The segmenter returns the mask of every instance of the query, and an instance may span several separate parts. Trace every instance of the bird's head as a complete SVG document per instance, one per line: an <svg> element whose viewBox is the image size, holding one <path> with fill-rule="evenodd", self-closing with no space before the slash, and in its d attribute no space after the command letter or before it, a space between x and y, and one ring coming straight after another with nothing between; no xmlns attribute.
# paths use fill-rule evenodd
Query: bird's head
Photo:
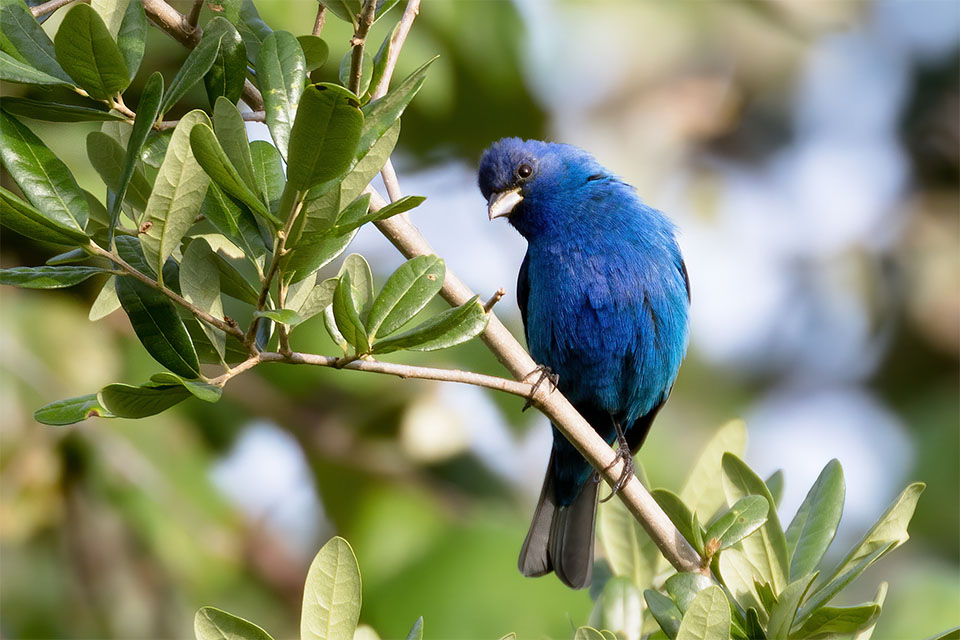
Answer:
<svg viewBox="0 0 960 640"><path fill-rule="evenodd" d="M478 181L482 195L487 200L489 219L505 217L525 236L556 221L547 219L562 215L561 208L548 206L549 202L561 202L573 192L597 177L608 177L607 172L586 152L571 145L513 138L504 138L492 144L483 154L480 161Z"/></svg>

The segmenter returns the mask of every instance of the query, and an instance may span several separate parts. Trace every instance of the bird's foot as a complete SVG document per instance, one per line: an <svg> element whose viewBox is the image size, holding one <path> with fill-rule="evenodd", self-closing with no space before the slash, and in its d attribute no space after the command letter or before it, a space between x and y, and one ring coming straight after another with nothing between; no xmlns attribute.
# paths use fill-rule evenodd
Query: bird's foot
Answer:
<svg viewBox="0 0 960 640"><path fill-rule="evenodd" d="M606 471L613 467L619 460L623 460L623 467L621 473L613 487L610 494L599 502L605 503L614 497L630 479L634 474L635 470L632 456L626 438L622 435L618 428L618 448L616 452L617 456L603 471Z"/></svg>
<svg viewBox="0 0 960 640"><path fill-rule="evenodd" d="M556 389L559 382L559 375L552 372L550 368L544 365L540 365L524 377L525 380L535 375L539 374L535 382L532 384L530 392L524 405L521 411L525 411L533 405L534 397L545 380L549 380L552 388L550 390L551 392Z"/></svg>

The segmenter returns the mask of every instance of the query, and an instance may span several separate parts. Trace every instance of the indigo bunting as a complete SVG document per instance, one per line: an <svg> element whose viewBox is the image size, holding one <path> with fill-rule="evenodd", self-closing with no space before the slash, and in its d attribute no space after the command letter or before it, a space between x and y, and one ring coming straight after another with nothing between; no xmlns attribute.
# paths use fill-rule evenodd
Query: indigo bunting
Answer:
<svg viewBox="0 0 960 640"><path fill-rule="evenodd" d="M609 445L616 440L626 468L611 497L633 471L631 455L641 447L654 418L670 394L688 343L689 284L685 265L674 235L674 225L663 213L644 204L634 189L599 164L589 153L570 145L507 137L491 145L481 157L478 182L491 219L505 216L529 244L519 272L517 294L529 351L542 368L556 376L556 386ZM554 573L573 589L589 585L592 575L599 477L572 444L553 426L553 447L539 501L519 557L519 570L528 577Z"/></svg>

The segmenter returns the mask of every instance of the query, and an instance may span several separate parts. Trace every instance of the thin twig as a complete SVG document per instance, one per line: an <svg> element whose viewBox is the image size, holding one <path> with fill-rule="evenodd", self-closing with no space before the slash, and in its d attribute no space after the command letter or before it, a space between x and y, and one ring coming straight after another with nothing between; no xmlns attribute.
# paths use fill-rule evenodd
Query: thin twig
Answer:
<svg viewBox="0 0 960 640"><path fill-rule="evenodd" d="M318 9L312 33L313 36L319 37L325 22L326 8L322 2L318 2Z"/></svg>
<svg viewBox="0 0 960 640"><path fill-rule="evenodd" d="M506 293L505 289L501 287L484 303L483 307L485 312L489 313L492 309L503 297Z"/></svg>
<svg viewBox="0 0 960 640"><path fill-rule="evenodd" d="M241 116L244 121L253 122L265 122L265 111L251 111L249 112L242 112ZM175 128L179 124L180 120L176 119L174 120L164 120L157 123L154 128L161 131Z"/></svg>
<svg viewBox="0 0 960 640"><path fill-rule="evenodd" d="M200 13L204 3L204 0L195 0L187 20L189 24L193 27L197 27L199 20Z"/></svg>
<svg viewBox="0 0 960 640"><path fill-rule="evenodd" d="M72 0L49 0L49 1L31 8L31 14L36 18L51 13L64 6L74 1Z"/></svg>
<svg viewBox="0 0 960 640"><path fill-rule="evenodd" d="M363 53L367 34L374 21L376 8L376 0L364 0L364 2L355 33L350 43L353 48L352 54L349 88L354 94L359 96L361 82Z"/></svg>
<svg viewBox="0 0 960 640"><path fill-rule="evenodd" d="M407 4L396 29L391 38L390 50L384 66L384 71L378 86L374 88L370 99L374 100L386 95L398 59L404 42L410 31L413 22L419 13L420 0L408 0Z"/></svg>

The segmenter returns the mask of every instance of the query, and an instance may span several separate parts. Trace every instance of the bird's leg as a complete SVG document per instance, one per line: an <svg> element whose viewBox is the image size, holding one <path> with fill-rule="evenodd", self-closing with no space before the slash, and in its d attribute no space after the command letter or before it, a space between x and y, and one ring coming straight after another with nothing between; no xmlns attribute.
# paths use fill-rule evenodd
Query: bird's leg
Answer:
<svg viewBox="0 0 960 640"><path fill-rule="evenodd" d="M538 367L526 375L524 380L539 373L537 380L532 384L530 392L524 405L521 411L525 411L533 405L534 397L542 384L545 380L549 380L552 387L551 391L557 388L559 380L559 375L552 372L550 368L544 365L539 365Z"/></svg>
<svg viewBox="0 0 960 640"><path fill-rule="evenodd" d="M620 424L611 415L611 419L616 432L618 447L616 452L617 456L612 463L605 468L604 472L616 464L618 458L623 460L623 469L609 496L599 502L606 502L613 498L618 492L634 474L634 466L630 448Z"/></svg>

